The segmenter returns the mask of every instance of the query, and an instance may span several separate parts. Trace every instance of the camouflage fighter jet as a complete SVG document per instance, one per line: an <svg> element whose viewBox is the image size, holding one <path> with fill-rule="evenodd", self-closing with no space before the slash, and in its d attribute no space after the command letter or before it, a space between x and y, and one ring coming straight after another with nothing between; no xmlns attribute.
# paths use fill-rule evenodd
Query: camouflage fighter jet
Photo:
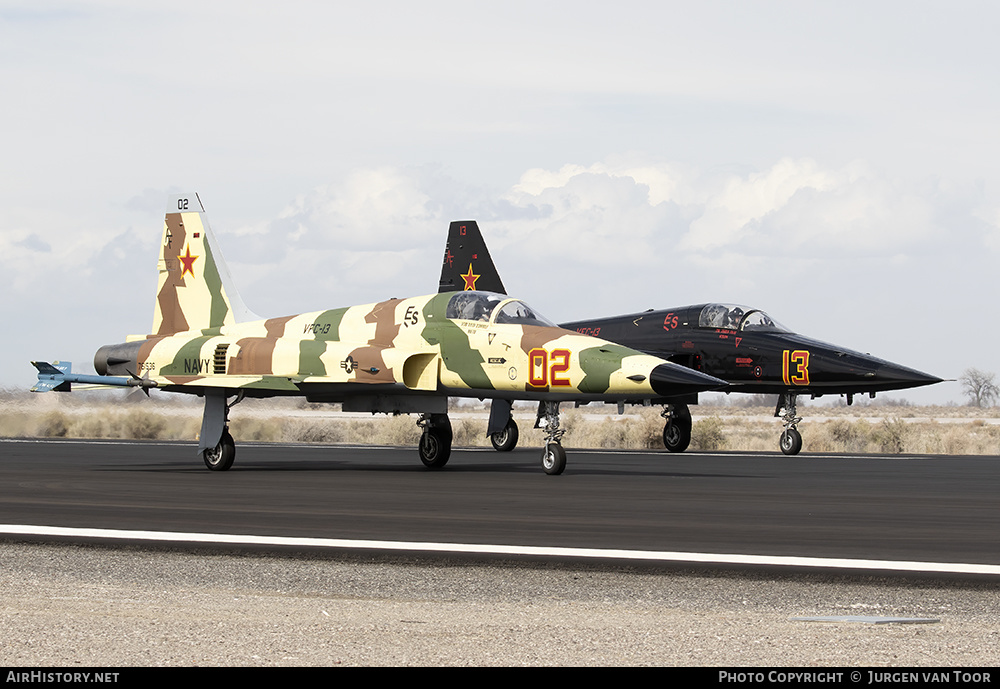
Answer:
<svg viewBox="0 0 1000 689"><path fill-rule="evenodd" d="M911 388L942 382L939 378L868 355L799 335L782 326L761 310L733 304L713 303L642 312L620 316L562 323L560 327L609 340L728 381L722 392L778 394L775 417L781 417L784 428L778 444L784 454L796 455L802 447L795 399L805 393L814 398L827 394L845 395L850 405L854 395ZM439 286L440 293L466 289L484 289L501 294L506 292L475 220L451 222ZM664 445L672 452L683 452L690 442L692 422L688 404L697 404L697 392L684 398L646 400L664 405ZM510 415L509 402L498 403L504 408L492 410L488 430L496 450L512 450L517 441L517 427Z"/></svg>
<svg viewBox="0 0 1000 689"><path fill-rule="evenodd" d="M172 197L165 216L153 324L149 334L128 337L126 342L100 347L93 360L98 376L74 374L70 364L35 362L39 380L33 391L69 391L73 384L128 386L204 396L205 404L198 450L209 470L225 471L234 463L235 443L228 429L229 410L245 397L302 396L312 402L342 403L345 411L419 414L419 458L430 469L444 466L450 455L452 432L447 413L448 396L537 400L542 404L545 436L542 466L547 474L561 474L567 462L559 426L559 402L570 399L614 401L713 389L725 382L607 341L558 328L521 301L499 294L477 291L432 295L261 320L248 311L234 288L197 194Z"/></svg>

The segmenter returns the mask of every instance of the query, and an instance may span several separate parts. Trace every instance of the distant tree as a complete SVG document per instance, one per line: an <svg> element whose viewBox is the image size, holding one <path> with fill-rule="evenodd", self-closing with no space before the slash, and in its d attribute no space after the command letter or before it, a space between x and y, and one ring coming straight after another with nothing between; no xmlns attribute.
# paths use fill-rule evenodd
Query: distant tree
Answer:
<svg viewBox="0 0 1000 689"><path fill-rule="evenodd" d="M1000 396L1000 389L995 382L995 374L987 372L974 368L969 368L964 371L959 380L971 406L982 408L988 406Z"/></svg>

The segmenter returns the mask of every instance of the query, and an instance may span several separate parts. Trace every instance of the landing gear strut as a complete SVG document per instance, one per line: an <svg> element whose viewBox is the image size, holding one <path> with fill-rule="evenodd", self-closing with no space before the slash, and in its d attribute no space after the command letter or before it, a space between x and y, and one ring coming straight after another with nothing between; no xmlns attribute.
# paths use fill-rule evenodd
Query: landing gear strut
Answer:
<svg viewBox="0 0 1000 689"><path fill-rule="evenodd" d="M418 448L421 460L428 469L439 469L446 465L450 456L451 445L453 436L449 418L446 414L421 414L416 424L423 429Z"/></svg>
<svg viewBox="0 0 1000 689"><path fill-rule="evenodd" d="M566 431L559 428L559 402L544 401L540 404L536 426L542 429L545 435L545 445L542 455L542 467L547 475L559 475L565 470L566 462L566 453L561 444L561 439Z"/></svg>
<svg viewBox="0 0 1000 689"><path fill-rule="evenodd" d="M663 441L667 450L671 452L684 452L690 444L692 425L692 419L688 406L684 404L669 404L665 406L660 415L666 420L663 432Z"/></svg>
<svg viewBox="0 0 1000 689"><path fill-rule="evenodd" d="M795 455L799 453L802 447L802 438L797 429L797 425L802 419L796 415L796 395L786 393L779 396L774 415L783 419L784 430L779 439L779 446L782 452L787 455Z"/></svg>
<svg viewBox="0 0 1000 689"><path fill-rule="evenodd" d="M232 404L228 404L227 397L225 391L215 394L205 393L205 408L200 436L199 451L207 468L213 471L228 471L235 461L235 443L228 429L228 418L230 409L244 399L244 395L242 391L238 393ZM215 444L211 442L216 439Z"/></svg>

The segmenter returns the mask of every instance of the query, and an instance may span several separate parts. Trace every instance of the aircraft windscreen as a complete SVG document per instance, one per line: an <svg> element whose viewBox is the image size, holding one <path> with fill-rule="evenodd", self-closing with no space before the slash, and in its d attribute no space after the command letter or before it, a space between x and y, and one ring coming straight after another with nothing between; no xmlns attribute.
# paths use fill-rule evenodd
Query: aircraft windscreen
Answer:
<svg viewBox="0 0 1000 689"><path fill-rule="evenodd" d="M510 300L501 307L496 316L496 323L503 324L535 325L549 327L555 327L555 324L550 321L540 314L536 312L523 302L516 300Z"/></svg>
<svg viewBox="0 0 1000 689"><path fill-rule="evenodd" d="M446 318L487 322L495 315L495 323L502 324L535 325L550 327L556 327L553 323L532 309L522 301L511 299L505 295L486 292L466 291L456 293L449 301L446 311Z"/></svg>
<svg viewBox="0 0 1000 689"><path fill-rule="evenodd" d="M699 318L699 327L762 332L768 331L777 332L789 332L785 328L768 316L765 312L747 307L738 305L716 303L707 305L703 308Z"/></svg>
<svg viewBox="0 0 1000 689"><path fill-rule="evenodd" d="M446 311L446 318L479 321L489 321L494 309L508 298L504 295L487 292L465 291L456 293L449 301Z"/></svg>

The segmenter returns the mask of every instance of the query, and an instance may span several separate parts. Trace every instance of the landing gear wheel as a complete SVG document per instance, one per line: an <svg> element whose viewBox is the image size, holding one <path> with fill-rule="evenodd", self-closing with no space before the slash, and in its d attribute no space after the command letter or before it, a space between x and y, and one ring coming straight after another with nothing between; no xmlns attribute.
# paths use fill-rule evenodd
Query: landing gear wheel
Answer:
<svg viewBox="0 0 1000 689"><path fill-rule="evenodd" d="M782 452L786 455L795 455L800 452L802 445L802 438L799 432L795 428L791 428L784 431L781 435L779 441L779 445Z"/></svg>
<svg viewBox="0 0 1000 689"><path fill-rule="evenodd" d="M665 425L663 432L663 439L664 445L669 452L683 452L688 448L691 438L692 423L690 418L679 417L670 419Z"/></svg>
<svg viewBox="0 0 1000 689"><path fill-rule="evenodd" d="M496 451L501 452L508 452L512 450L516 447L519 437L519 432L516 423L511 418L503 430L490 436L491 443Z"/></svg>
<svg viewBox="0 0 1000 689"><path fill-rule="evenodd" d="M559 443L548 443L543 451L542 460L542 467L546 474L551 475L560 475L565 470L566 464L566 452Z"/></svg>
<svg viewBox="0 0 1000 689"><path fill-rule="evenodd" d="M228 430L224 430L219 442L215 447L204 450L202 454L204 462L208 469L214 471L226 471L230 469L235 459L235 444L231 435Z"/></svg>
<svg viewBox="0 0 1000 689"><path fill-rule="evenodd" d="M421 436L418 448L421 460L428 469L439 469L446 465L450 456L451 442L451 432L438 428L431 427L424 430Z"/></svg>

